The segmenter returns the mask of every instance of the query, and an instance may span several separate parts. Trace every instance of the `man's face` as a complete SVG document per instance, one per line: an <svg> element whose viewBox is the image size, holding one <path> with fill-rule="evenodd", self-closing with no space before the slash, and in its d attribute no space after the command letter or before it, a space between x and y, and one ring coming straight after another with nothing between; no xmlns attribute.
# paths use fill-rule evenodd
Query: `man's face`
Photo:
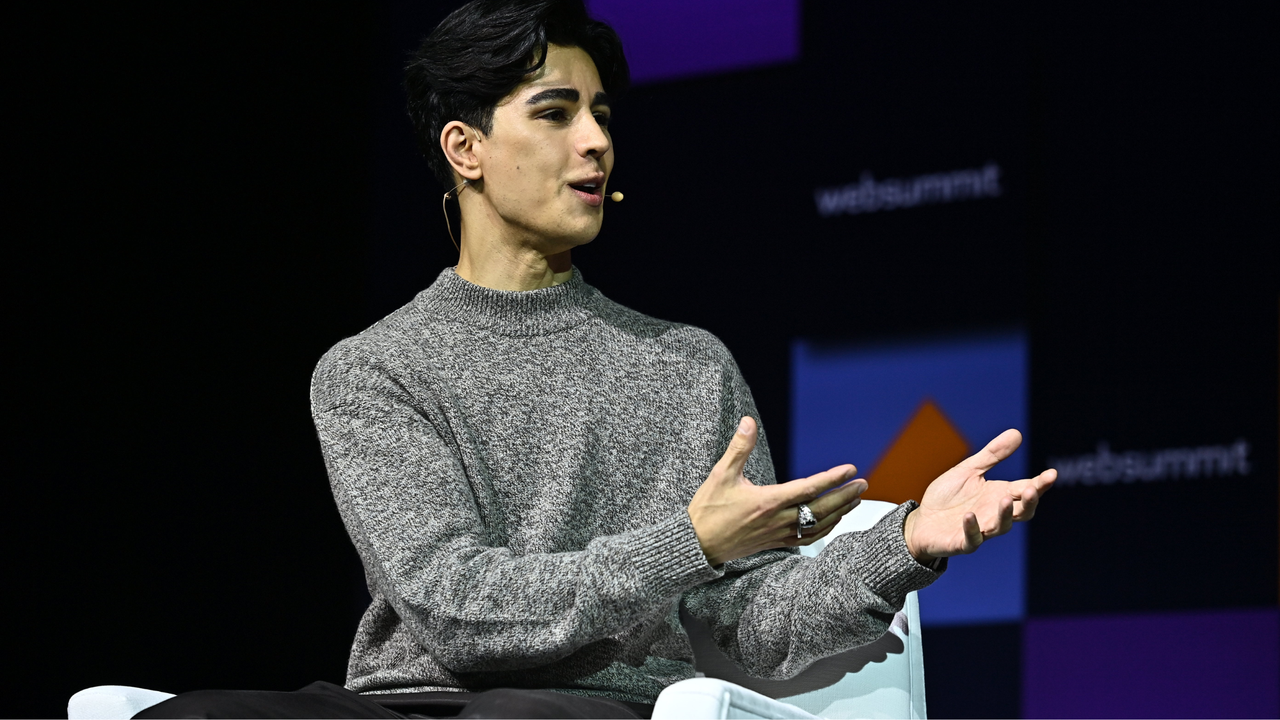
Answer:
<svg viewBox="0 0 1280 720"><path fill-rule="evenodd" d="M580 48L549 45L544 67L495 108L491 132L475 147L482 171L483 193L490 211L514 239L556 252L589 242L598 234L602 223L605 184L612 168L614 156L607 127L611 110L593 60Z"/></svg>

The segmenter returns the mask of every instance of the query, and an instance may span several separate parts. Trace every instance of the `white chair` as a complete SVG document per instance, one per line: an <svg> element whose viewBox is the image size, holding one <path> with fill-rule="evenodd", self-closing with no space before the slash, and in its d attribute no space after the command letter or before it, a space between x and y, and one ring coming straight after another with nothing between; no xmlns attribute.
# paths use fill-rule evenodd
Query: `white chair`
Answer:
<svg viewBox="0 0 1280 720"><path fill-rule="evenodd" d="M68 719L73 720L126 720L139 712L174 696L173 694L129 686L108 686L94 687L79 691L71 697L68 703Z"/></svg>
<svg viewBox="0 0 1280 720"><path fill-rule="evenodd" d="M653 720L800 718L926 718L926 713L918 599L914 591L908 595L904 609L896 615L888 632L871 644L819 661L796 677L779 682L749 677L718 650L707 627L685 613L681 618L693 644L698 672L707 676L676 683L658 697ZM868 529L896 506L886 502L864 500L857 509L847 515L827 538L827 542L843 533ZM802 553L814 557L825 543L820 542L802 549Z"/></svg>
<svg viewBox="0 0 1280 720"><path fill-rule="evenodd" d="M908 595L905 608L895 616L889 631L871 644L819 661L795 678L778 682L749 677L718 650L707 627L683 612L681 618L693 644L698 671L706 676L673 684L658 697L653 720L804 718L887 718L922 719L926 717L918 600L914 591ZM144 709L174 696L168 693L127 686L99 686L77 692L68 703L68 720L125 720ZM865 500L844 518L826 540L844 533L868 529L895 505L885 502ZM820 541L801 550L806 555L815 556L826 543Z"/></svg>

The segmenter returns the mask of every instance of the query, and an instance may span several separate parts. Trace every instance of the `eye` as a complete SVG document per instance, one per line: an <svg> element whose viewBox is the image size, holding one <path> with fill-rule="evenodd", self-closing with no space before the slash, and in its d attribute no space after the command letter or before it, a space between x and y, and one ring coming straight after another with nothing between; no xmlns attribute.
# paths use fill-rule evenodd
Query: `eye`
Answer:
<svg viewBox="0 0 1280 720"><path fill-rule="evenodd" d="M548 120L554 122L564 122L569 118L565 110L561 108L552 108L540 113L537 117L540 119Z"/></svg>
<svg viewBox="0 0 1280 720"><path fill-rule="evenodd" d="M606 128L609 126L610 118L610 114L605 112L597 112L593 114L596 121L601 128Z"/></svg>

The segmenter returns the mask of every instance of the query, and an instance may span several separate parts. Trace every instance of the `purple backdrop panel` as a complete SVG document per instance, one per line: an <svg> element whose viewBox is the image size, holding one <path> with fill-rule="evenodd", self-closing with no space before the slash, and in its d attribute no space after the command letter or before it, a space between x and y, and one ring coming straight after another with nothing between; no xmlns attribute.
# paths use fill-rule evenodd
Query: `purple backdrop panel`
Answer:
<svg viewBox="0 0 1280 720"><path fill-rule="evenodd" d="M1030 718L1229 718L1274 718L1280 715L1280 608L1064 618L1028 618L1023 631L1023 716Z"/></svg>
<svg viewBox="0 0 1280 720"><path fill-rule="evenodd" d="M640 83L798 60L800 52L800 0L624 0L588 0L587 5L591 15L612 25L622 39L634 82Z"/></svg>

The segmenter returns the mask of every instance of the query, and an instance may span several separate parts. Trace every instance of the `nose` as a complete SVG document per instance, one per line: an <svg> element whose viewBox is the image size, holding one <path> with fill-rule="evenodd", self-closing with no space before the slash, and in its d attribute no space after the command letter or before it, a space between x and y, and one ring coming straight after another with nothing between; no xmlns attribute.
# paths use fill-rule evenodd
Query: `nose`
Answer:
<svg viewBox="0 0 1280 720"><path fill-rule="evenodd" d="M609 135L600 125L594 115L586 114L586 120L581 124L582 128L578 138L578 152L585 157L599 158L606 154L611 148L611 141Z"/></svg>

